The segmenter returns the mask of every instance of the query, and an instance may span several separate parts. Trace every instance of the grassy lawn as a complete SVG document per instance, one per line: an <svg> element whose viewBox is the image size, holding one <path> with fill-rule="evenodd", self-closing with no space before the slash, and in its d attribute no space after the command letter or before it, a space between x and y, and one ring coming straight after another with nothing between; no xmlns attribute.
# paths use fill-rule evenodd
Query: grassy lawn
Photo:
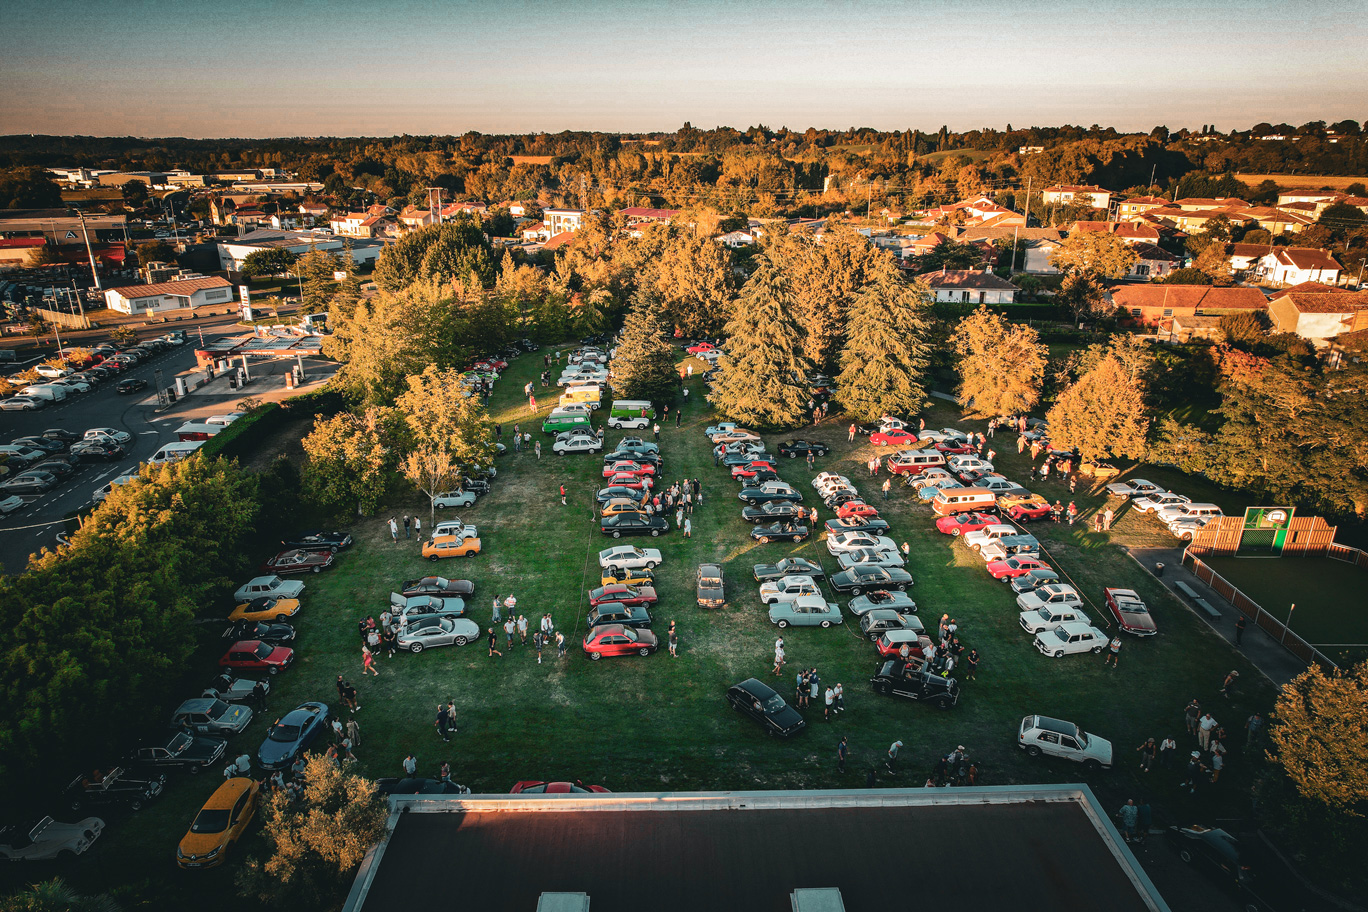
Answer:
<svg viewBox="0 0 1368 912"><path fill-rule="evenodd" d="M788 669L782 678L768 676L776 633L759 601L750 566L795 553L836 566L821 543L753 545L729 474L713 465L702 429L712 418L696 375L681 428L662 419L663 478L699 478L705 503L693 513L693 539L676 532L641 543L662 549L656 628L662 638L670 620L678 622L682 653L588 661L579 650L589 589L598 585L597 553L610 542L598 533L592 510L602 468L598 456L553 457L546 439L540 461L528 450L501 458L493 492L459 516L479 526L484 550L478 557L433 564L420 560L418 541L389 542L387 515L427 511L418 497L400 501L351 530L358 542L331 572L306 578L297 666L273 682L271 717L309 699L335 703L334 679L341 673L360 687L360 769L369 777L394 776L411 750L425 776L450 759L456 779L479 792L505 792L519 779L578 779L619 791L858 787L874 767L881 786L920 786L938 758L962 743L980 766L984 784L1088 780L1110 802L1143 792L1152 796L1158 818L1208 819L1241 813L1252 775L1249 763L1232 758L1220 787L1192 798L1176 790L1181 772L1140 773L1134 748L1147 737L1173 736L1188 751L1182 720L1184 704L1196 696L1237 734L1248 713L1268 710L1273 688L1123 552L1087 525L1034 527L1054 565L1064 570L1093 604L1096 624L1114 629L1097 610L1102 586L1129 586L1145 595L1162 632L1148 641L1125 639L1120 670L1106 669L1098 656L1043 658L1019 626L1011 591L987 575L977 554L934 529L931 511L899 484L886 504L863 468L872 451L865 437L848 444L843 424L835 419L803 432L834 447L816 468L843 472L880 506L896 541L910 543L915 598L928 628L945 612L959 620L961 640L983 656L977 681L964 681L960 706L947 713L872 695L866 681L877 666L876 653L854 626L787 630ZM380 612L401 580L432 573L474 580L473 619L488 626L491 598L513 592L532 626L548 611L573 647L565 660L548 653L540 665L529 645L491 659L483 643L380 659L380 676L362 678L356 621ZM218 781L211 773L174 782L162 802L117 825L70 877L82 884L145 883L142 893L212 909L232 907L231 869L189 879L174 871L170 855L192 814ZM726 707L726 686L755 675L791 697L796 670L814 665L826 683L844 683L847 711L829 724L809 708L809 730L788 742L776 741ZM1068 719L1115 743L1117 769L1089 778L1073 763L1028 760L1014 745L1018 720L1032 711ZM520 387L542 370L541 354L520 358L499 385L491 407L508 443L514 422L531 425ZM729 607L707 612L694 606L694 570L703 561L719 561L726 570ZM432 726L436 705L449 699L459 707L460 731L445 745ZM1025 479L1030 456L1017 456L1014 437L999 437L999 464L1010 476ZM960 420L953 406L938 403L927 415L927 425L983 428ZM815 504L806 463L794 459L780 469ZM1242 670L1243 689L1229 705L1216 692L1230 668ZM889 775L880 762L894 739L904 740L901 774ZM232 747L254 753L266 726L256 722ZM850 739L850 772L837 773L834 750L842 734ZM1053 480L1033 488L1067 501L1068 489ZM1087 515L1105 501L1080 489L1079 504ZM208 677L216 642L191 682ZM570 505L561 506L555 490L564 482ZM538 390L544 416L550 391Z"/></svg>

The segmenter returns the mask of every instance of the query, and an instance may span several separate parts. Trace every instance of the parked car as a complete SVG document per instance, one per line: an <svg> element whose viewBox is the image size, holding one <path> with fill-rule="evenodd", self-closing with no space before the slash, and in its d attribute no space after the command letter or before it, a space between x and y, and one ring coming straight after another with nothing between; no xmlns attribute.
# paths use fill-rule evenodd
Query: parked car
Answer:
<svg viewBox="0 0 1368 912"><path fill-rule="evenodd" d="M433 505L436 509L442 509L471 506L476 502L477 496L473 490L456 490L439 493L432 501Z"/></svg>
<svg viewBox="0 0 1368 912"><path fill-rule="evenodd" d="M0 514L9 514L26 505L26 502L18 495L11 494L6 496L0 497Z"/></svg>
<svg viewBox="0 0 1368 912"><path fill-rule="evenodd" d="M635 586L619 583L611 583L592 590L588 593L590 605L594 606L606 602L618 602L629 605L648 605L657 603L657 594L654 588L646 586Z"/></svg>
<svg viewBox="0 0 1368 912"><path fill-rule="evenodd" d="M879 608L866 611L857 615L861 632L873 642L877 642L884 633L891 630L913 630L919 632L925 631L920 619L914 615L890 608Z"/></svg>
<svg viewBox="0 0 1368 912"><path fill-rule="evenodd" d="M1052 583L1038 587L1034 590L1017 596L1016 601L1018 609L1022 611L1031 611L1047 606L1055 607L1074 606L1081 607L1083 603L1081 596L1073 586L1062 583Z"/></svg>
<svg viewBox="0 0 1368 912"><path fill-rule="evenodd" d="M437 576L427 576L422 578L405 580L400 591L403 596L429 595L444 596L468 596L473 594L475 589L474 583L468 580L454 579Z"/></svg>
<svg viewBox="0 0 1368 912"><path fill-rule="evenodd" d="M1109 495L1129 498L1139 496L1146 496L1166 492L1163 487L1147 480L1136 478L1126 482L1115 482L1107 484L1105 489Z"/></svg>
<svg viewBox="0 0 1368 912"><path fill-rule="evenodd" d="M129 766L150 767L161 769L186 769L195 774L210 766L223 756L226 750L226 739L213 736L197 736L184 731L169 736L166 740L143 744L135 749L128 757Z"/></svg>
<svg viewBox="0 0 1368 912"><path fill-rule="evenodd" d="M239 603L260 597L298 599L304 590L305 584L297 580L286 581L274 575L256 577L239 587L234 593L234 597Z"/></svg>
<svg viewBox="0 0 1368 912"><path fill-rule="evenodd" d="M237 605L228 617L229 621L274 621L279 622L297 613L300 607L299 599L260 597Z"/></svg>
<svg viewBox="0 0 1368 912"><path fill-rule="evenodd" d="M259 799L260 785L251 778L236 776L228 779L216 789L197 814L177 848L176 859L179 868L190 870L216 867L224 862L233 845L238 842L255 816Z"/></svg>
<svg viewBox="0 0 1368 912"><path fill-rule="evenodd" d="M821 578L825 576L825 571L819 563L805 558L786 557L775 563L769 564L757 564L753 566L754 579L759 582L778 579L782 577L793 575Z"/></svg>
<svg viewBox="0 0 1368 912"><path fill-rule="evenodd" d="M773 523L768 525L757 525L751 531L750 538L762 544L766 544L772 541L800 542L809 537L809 530L807 526L785 521Z"/></svg>
<svg viewBox="0 0 1368 912"><path fill-rule="evenodd" d="M776 480L780 477L775 467L767 463L753 461L748 463L731 467L731 478L741 481L744 485L753 486L768 481Z"/></svg>
<svg viewBox="0 0 1368 912"><path fill-rule="evenodd" d="M107 427L87 429L84 434L84 439L95 439L97 440L107 438L112 439L121 445L128 445L132 440L132 436L130 432Z"/></svg>
<svg viewBox="0 0 1368 912"><path fill-rule="evenodd" d="M906 431L892 429L877 431L870 435L870 443L876 446L886 446L907 447L915 445L917 441L917 436Z"/></svg>
<svg viewBox="0 0 1368 912"><path fill-rule="evenodd" d="M1089 652L1096 654L1101 652L1108 642L1108 636L1085 621L1062 624L1050 629L1040 631L1036 636L1034 644L1042 654L1057 658L1065 655Z"/></svg>
<svg viewBox="0 0 1368 912"><path fill-rule="evenodd" d="M76 777L65 789L63 795L72 811L77 811L86 806L120 806L137 811L160 795L164 789L166 778L165 774L153 773L142 775L132 775L119 766L106 771L96 770L90 774Z"/></svg>
<svg viewBox="0 0 1368 912"><path fill-rule="evenodd" d="M296 629L288 624L246 620L234 622L224 630L221 638L234 641L251 639L258 640L275 645L291 645L296 637Z"/></svg>
<svg viewBox="0 0 1368 912"><path fill-rule="evenodd" d="M463 646L479 640L481 632L479 624L467 618L444 615L412 616L402 632L398 634L396 642L399 649L406 650L416 654L427 648L452 645Z"/></svg>
<svg viewBox="0 0 1368 912"><path fill-rule="evenodd" d="M725 607L725 588L723 568L717 564L703 564L698 567L696 590L696 596L698 607L709 608L718 608Z"/></svg>
<svg viewBox="0 0 1368 912"><path fill-rule="evenodd" d="M877 508L862 501L852 501L844 504L837 510L837 518L844 519L851 517L877 518L879 514Z"/></svg>
<svg viewBox="0 0 1368 912"><path fill-rule="evenodd" d="M294 535L290 540L282 541L282 545L287 548L305 551L327 551L335 553L353 545L353 539L350 534L338 531L311 531Z"/></svg>
<svg viewBox="0 0 1368 912"><path fill-rule="evenodd" d="M987 564L987 570L994 579L1009 581L1015 578L1026 575L1036 570L1049 569L1047 565L1038 559L1024 556L1014 556L998 561L992 561Z"/></svg>
<svg viewBox="0 0 1368 912"><path fill-rule="evenodd" d="M910 574L904 569L861 564L832 575L830 582L832 588L838 591L847 592L857 596L867 591L883 589L894 589L904 592L913 582Z"/></svg>
<svg viewBox="0 0 1368 912"><path fill-rule="evenodd" d="M126 449L112 442L108 443L102 443L94 441L84 441L73 444L68 451L69 455L76 456L84 460L89 459L96 459L110 461L123 459L126 454Z"/></svg>
<svg viewBox="0 0 1368 912"><path fill-rule="evenodd" d="M12 396L0 401L0 410L22 410L27 411L40 409L46 407L48 400L35 396Z"/></svg>
<svg viewBox="0 0 1368 912"><path fill-rule="evenodd" d="M906 645L910 656L920 658L924 657L924 650L932 645L931 639L921 630L907 628L886 630L875 642L876 650L882 658L899 658L903 649Z"/></svg>
<svg viewBox="0 0 1368 912"><path fill-rule="evenodd" d="M977 531L998 522L997 518L984 513L971 512L951 515L938 518L935 524L938 531L954 536L959 536L969 532Z"/></svg>
<svg viewBox="0 0 1368 912"><path fill-rule="evenodd" d="M825 628L844 622L837 603L828 602L820 595L800 595L792 598L775 602L770 608L768 614L771 622L781 628L792 626L818 626Z"/></svg>
<svg viewBox="0 0 1368 912"><path fill-rule="evenodd" d="M879 535L887 532L889 528L888 521L875 517L867 517L851 516L844 519L839 518L827 520L825 524L825 531L827 535L845 532L865 532Z"/></svg>
<svg viewBox="0 0 1368 912"><path fill-rule="evenodd" d="M1141 513L1156 513L1160 508L1168 506L1178 506L1191 503L1191 499L1183 495L1170 492L1161 492L1132 498L1130 506L1134 510Z"/></svg>
<svg viewBox="0 0 1368 912"><path fill-rule="evenodd" d="M583 432L569 432L559 435L552 445L552 452L562 455L579 452L596 453L602 451L603 443L596 434Z"/></svg>
<svg viewBox="0 0 1368 912"><path fill-rule="evenodd" d="M1018 746L1032 757L1049 756L1065 758L1083 764L1086 769L1093 771L1112 768L1113 750L1110 742L1095 735L1085 732L1074 723L1038 715L1028 715L1022 719L1018 732Z"/></svg>
<svg viewBox="0 0 1368 912"><path fill-rule="evenodd" d="M447 536L437 536L424 542L421 551L421 556L431 561L452 557L474 557L479 554L482 549L482 543L480 538L460 538L448 534Z"/></svg>
<svg viewBox="0 0 1368 912"><path fill-rule="evenodd" d="M1032 494L1026 497L1019 497L1011 505L1001 509L1004 514L1018 523L1027 523L1049 518L1052 513L1051 505L1047 500L1039 495Z"/></svg>
<svg viewBox="0 0 1368 912"><path fill-rule="evenodd" d="M239 678L225 672L216 676L202 692L202 697L217 699L235 705L253 700L258 684L261 688L263 694L269 694L271 681L246 678Z"/></svg>
<svg viewBox="0 0 1368 912"><path fill-rule="evenodd" d="M726 695L727 701L735 710L748 716L761 724L769 735L777 737L789 737L803 730L806 722L795 708L790 706L771 687L751 677L730 687Z"/></svg>
<svg viewBox="0 0 1368 912"><path fill-rule="evenodd" d="M215 697L200 697L184 701L171 716L171 727L198 734L230 735L240 733L252 720L254 713L251 708L240 704L232 704Z"/></svg>
<svg viewBox="0 0 1368 912"><path fill-rule="evenodd" d="M619 568L632 569L643 568L652 570L661 563L661 552L654 548L643 548L627 545L621 545L608 548L599 552L599 564L601 568Z"/></svg>
<svg viewBox="0 0 1368 912"><path fill-rule="evenodd" d="M75 823L59 823L50 816L45 816L35 822L22 825L11 825L0 828L0 857L14 862L41 861L81 855L97 840L104 828L104 821L96 817L87 817Z"/></svg>
<svg viewBox="0 0 1368 912"><path fill-rule="evenodd" d="M598 785L585 786L581 781L569 782L549 782L530 780L517 782L510 790L510 794L606 794L611 793L609 789Z"/></svg>
<svg viewBox="0 0 1368 912"><path fill-rule="evenodd" d="M797 439L779 444L777 451L780 457L794 458L801 456L825 457L829 452L829 447L824 443L802 439Z"/></svg>
<svg viewBox="0 0 1368 912"><path fill-rule="evenodd" d="M801 507L791 501L771 501L763 503L758 506L748 506L743 508L742 517L745 521L753 523L779 521L794 516Z"/></svg>
<svg viewBox="0 0 1368 912"><path fill-rule="evenodd" d="M617 538L627 535L649 535L654 538L670 530L669 522L662 516L655 514L629 513L617 513L617 514L602 516L600 522L600 530L602 534Z"/></svg>
<svg viewBox="0 0 1368 912"><path fill-rule="evenodd" d="M272 725L257 754L258 765L265 770L287 769L319 737L328 731L329 706L320 702L305 702L287 713Z"/></svg>
<svg viewBox="0 0 1368 912"><path fill-rule="evenodd" d="M633 654L648 656L658 648L658 639L654 633L647 629L637 629L617 624L609 624L592 628L586 634L582 643L583 650L590 660L596 661L606 656L617 656Z"/></svg>
<svg viewBox="0 0 1368 912"><path fill-rule="evenodd" d="M391 611L402 617L406 617L410 622L417 618L426 616L461 617L465 615L466 605L463 598L452 595L418 595L406 596L392 592L389 600Z"/></svg>
<svg viewBox="0 0 1368 912"><path fill-rule="evenodd" d="M1088 623L1088 617L1080 607L1071 605L1048 606L1020 612L1019 623L1027 633L1034 635L1044 630L1053 628L1066 623L1079 622Z"/></svg>
<svg viewBox="0 0 1368 912"><path fill-rule="evenodd" d="M294 650L288 647L275 646L259 641L251 640L234 643L219 660L219 666L227 668L261 671L273 675L289 668L294 661Z"/></svg>
<svg viewBox="0 0 1368 912"><path fill-rule="evenodd" d="M1166 841L1184 863L1201 865L1216 876L1223 886L1238 897L1240 908L1249 912L1263 912L1278 907L1265 902L1262 897L1266 885L1259 880L1260 871L1246 845L1226 830L1193 824L1189 826L1171 826L1165 831ZM1292 901L1297 902L1303 896L1296 896Z"/></svg>
<svg viewBox="0 0 1368 912"><path fill-rule="evenodd" d="M845 552L863 549L870 549L878 551L897 551L897 544L890 538L862 532L846 532L832 535L826 539L826 547L829 553L834 556Z"/></svg>
<svg viewBox="0 0 1368 912"><path fill-rule="evenodd" d="M277 554L263 563L260 569L265 573L274 573L278 575L291 575L309 572L316 573L333 566L335 558L331 551L314 551L291 549Z"/></svg>
<svg viewBox="0 0 1368 912"><path fill-rule="evenodd" d="M905 565L905 561L901 553L895 550L891 551L885 551L872 548L861 548L843 552L838 555L838 565L845 570L858 565L901 568Z"/></svg>
<svg viewBox="0 0 1368 912"><path fill-rule="evenodd" d="M652 618L647 608L643 605L627 605L620 602L603 602L591 608L586 618L586 626L591 628L608 624L618 624L626 627L639 628L648 628L652 626Z"/></svg>
<svg viewBox="0 0 1368 912"><path fill-rule="evenodd" d="M779 501L801 502L803 498L801 493L785 482L773 480L764 482L755 486L747 486L742 488L738 495L739 499L753 506L764 502Z"/></svg>
<svg viewBox="0 0 1368 912"><path fill-rule="evenodd" d="M1108 608L1121 630L1136 636L1150 636L1157 633L1157 626L1145 603L1135 591L1130 589L1108 587L1103 590L1105 600Z"/></svg>
<svg viewBox="0 0 1368 912"><path fill-rule="evenodd" d="M791 575L766 581L760 586L759 595L763 604L769 605L784 600L788 600L801 596L820 596L820 589L815 577L804 575Z"/></svg>
<svg viewBox="0 0 1368 912"><path fill-rule="evenodd" d="M125 394L137 392L146 388L148 384L146 380L139 378L130 377L120 380L116 387L117 394Z"/></svg>
<svg viewBox="0 0 1368 912"><path fill-rule="evenodd" d="M1043 585L1060 581L1058 573L1051 568L1043 566L1007 580L1014 594L1020 594L1032 591Z"/></svg>
<svg viewBox="0 0 1368 912"><path fill-rule="evenodd" d="M18 496L42 494L51 489L55 480L52 476L46 475L40 476L26 474L13 477L0 482L0 496Z"/></svg>
<svg viewBox="0 0 1368 912"><path fill-rule="evenodd" d="M889 659L882 664L878 672L868 680L876 693L929 704L944 710L950 710L957 704L960 690L956 679L943 677L924 670L924 663L915 661L904 662L898 659Z"/></svg>

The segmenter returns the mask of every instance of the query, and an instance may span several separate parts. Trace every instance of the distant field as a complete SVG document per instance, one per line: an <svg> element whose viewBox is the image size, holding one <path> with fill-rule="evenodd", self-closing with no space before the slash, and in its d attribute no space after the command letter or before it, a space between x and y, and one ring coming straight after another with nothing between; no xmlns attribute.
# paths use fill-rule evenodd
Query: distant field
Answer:
<svg viewBox="0 0 1368 912"><path fill-rule="evenodd" d="M995 152L988 150L975 150L966 149L962 150L946 150L922 155L918 158L923 161L938 162L950 157L967 157L975 161L981 161L990 158Z"/></svg>
<svg viewBox="0 0 1368 912"><path fill-rule="evenodd" d="M552 160L553 156L514 155L510 157L515 164L548 165Z"/></svg>
<svg viewBox="0 0 1368 912"><path fill-rule="evenodd" d="M122 200L122 192L118 187L111 188L96 188L84 190L64 190L61 195L64 202L69 201Z"/></svg>
<svg viewBox="0 0 1368 912"><path fill-rule="evenodd" d="M1342 190L1350 184L1358 182L1368 183L1368 176L1331 176L1272 174L1248 174L1236 173L1235 178L1253 187L1267 180L1272 181L1285 188L1329 188L1335 190Z"/></svg>

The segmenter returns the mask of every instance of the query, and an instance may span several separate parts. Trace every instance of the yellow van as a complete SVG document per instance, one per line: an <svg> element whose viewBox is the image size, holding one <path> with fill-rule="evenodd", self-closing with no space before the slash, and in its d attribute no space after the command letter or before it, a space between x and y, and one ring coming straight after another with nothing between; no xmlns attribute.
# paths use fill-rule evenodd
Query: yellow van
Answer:
<svg viewBox="0 0 1368 912"><path fill-rule="evenodd" d="M599 409L601 400L601 389L596 386L587 386L585 387L577 387L569 389L559 397L558 405L563 406L573 404L585 404L591 409Z"/></svg>

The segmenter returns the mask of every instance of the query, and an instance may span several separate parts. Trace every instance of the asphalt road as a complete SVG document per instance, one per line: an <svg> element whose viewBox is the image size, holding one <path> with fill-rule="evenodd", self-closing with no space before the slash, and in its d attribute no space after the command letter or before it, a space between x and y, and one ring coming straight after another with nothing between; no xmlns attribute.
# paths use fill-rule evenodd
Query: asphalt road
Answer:
<svg viewBox="0 0 1368 912"><path fill-rule="evenodd" d="M25 497L26 504L0 519L0 563L7 574L22 571L31 553L54 543L65 516L91 501L94 492L114 477L133 470L165 443L176 439L175 430L189 419L195 408L195 396L188 397L167 413L156 413L155 369L163 372L163 385L172 386L176 375L195 368L195 346L189 342L140 364L136 369L109 379L88 393L70 395L63 401L33 412L0 411L0 439L7 443L18 437L42 434L46 429L62 428L79 434L96 427L109 427L128 432L133 437L128 454L121 461L81 463L69 478L44 494ZM118 379L137 377L148 381L147 389L131 395L119 395L115 390ZM206 341L228 334L218 330L205 332ZM149 330L139 334L142 338L164 333Z"/></svg>

